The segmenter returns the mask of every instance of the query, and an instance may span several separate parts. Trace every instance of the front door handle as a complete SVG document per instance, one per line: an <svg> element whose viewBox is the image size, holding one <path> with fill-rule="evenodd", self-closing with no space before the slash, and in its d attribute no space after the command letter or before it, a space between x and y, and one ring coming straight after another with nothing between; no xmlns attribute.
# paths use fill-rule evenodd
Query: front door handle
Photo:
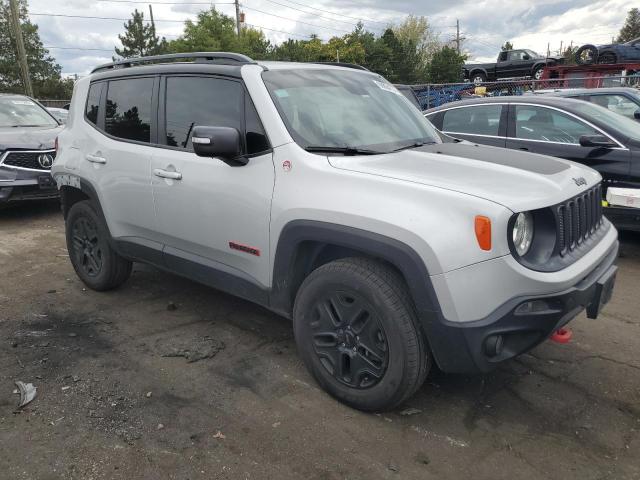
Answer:
<svg viewBox="0 0 640 480"><path fill-rule="evenodd" d="M519 150L524 151L529 151L529 148L525 147L519 147Z"/></svg>
<svg viewBox="0 0 640 480"><path fill-rule="evenodd" d="M154 169L153 171L154 175L163 178L175 180L181 180L182 178L182 174L178 172L173 171L169 171L161 169Z"/></svg>
<svg viewBox="0 0 640 480"><path fill-rule="evenodd" d="M85 157L87 161L94 163L101 164L105 164L108 162L107 161L104 157L88 154Z"/></svg>

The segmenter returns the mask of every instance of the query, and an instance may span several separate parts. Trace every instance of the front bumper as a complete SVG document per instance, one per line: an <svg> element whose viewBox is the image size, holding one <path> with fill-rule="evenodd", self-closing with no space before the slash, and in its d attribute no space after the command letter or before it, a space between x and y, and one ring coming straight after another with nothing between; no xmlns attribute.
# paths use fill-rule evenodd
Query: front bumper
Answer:
<svg viewBox="0 0 640 480"><path fill-rule="evenodd" d="M49 171L18 170L5 167L0 167L0 203L57 198L59 193Z"/></svg>
<svg viewBox="0 0 640 480"><path fill-rule="evenodd" d="M589 318L594 318L598 315L600 308L610 297L615 279L618 242L616 241L603 260L587 275L570 288L556 293L521 297L511 299L482 320L470 322L450 322L442 318L438 321L429 322L428 333L431 349L438 365L444 372L459 373L473 373L489 371L499 363L521 354L533 348L546 339L555 331L569 322L585 309ZM522 307L530 304L531 308Z"/></svg>

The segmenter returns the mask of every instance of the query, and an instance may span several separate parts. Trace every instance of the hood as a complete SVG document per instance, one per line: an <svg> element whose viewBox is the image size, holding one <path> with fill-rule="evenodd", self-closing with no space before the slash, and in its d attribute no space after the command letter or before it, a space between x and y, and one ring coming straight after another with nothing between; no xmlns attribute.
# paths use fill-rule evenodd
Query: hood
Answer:
<svg viewBox="0 0 640 480"><path fill-rule="evenodd" d="M541 155L495 147L480 146L467 142L458 143L436 144L389 154L366 156L330 156L329 163L335 168L407 181L458 192L482 198L502 205L515 212L531 210L557 204L590 188L601 180L600 174L589 168L569 161Z"/></svg>
<svg viewBox="0 0 640 480"><path fill-rule="evenodd" d="M50 127L32 127L0 128L0 151L11 149L31 149L35 150L44 149L50 149L54 147L54 142L56 137L64 127L62 126L54 126Z"/></svg>

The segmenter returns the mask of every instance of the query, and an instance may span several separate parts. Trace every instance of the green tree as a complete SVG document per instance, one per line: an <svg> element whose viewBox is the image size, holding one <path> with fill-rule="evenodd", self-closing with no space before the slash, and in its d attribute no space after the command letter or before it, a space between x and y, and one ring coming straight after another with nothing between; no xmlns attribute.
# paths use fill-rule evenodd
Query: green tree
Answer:
<svg viewBox="0 0 640 480"><path fill-rule="evenodd" d="M125 31L123 35L117 35L123 47L122 49L115 47L115 52L119 57L126 58L161 54L167 51L167 43L164 37L161 40L156 34L155 27L151 24L145 24L143 12L139 12L136 8L132 14L132 19L128 20L124 25Z"/></svg>
<svg viewBox="0 0 640 480"><path fill-rule="evenodd" d="M564 51L562 55L563 55L564 59L564 64L569 65L573 65L576 63L575 58L575 54L577 51L579 47L577 46L568 46Z"/></svg>
<svg viewBox="0 0 640 480"><path fill-rule="evenodd" d="M65 99L70 98L69 81L61 79L61 67L43 46L39 36L38 27L29 20L26 0L18 0L20 22L34 95L39 98L54 98ZM8 0L0 0L0 92L23 93L24 91L18 61L15 34L11 21L11 12Z"/></svg>
<svg viewBox="0 0 640 480"><path fill-rule="evenodd" d="M428 79L430 83L453 83L462 81L462 68L466 59L466 55L458 54L456 49L448 46L444 46L434 54L430 63Z"/></svg>
<svg viewBox="0 0 640 480"><path fill-rule="evenodd" d="M513 50L513 45L510 41L506 41L502 47L501 48L502 52L503 51Z"/></svg>
<svg viewBox="0 0 640 480"><path fill-rule="evenodd" d="M219 51L223 51L238 52L238 38L235 29L235 20L212 7L210 10L203 11L198 14L196 21L186 20L183 35L177 39L169 42L169 49L174 52Z"/></svg>
<svg viewBox="0 0 640 480"><path fill-rule="evenodd" d="M383 33L381 38L390 53L389 63L390 69L386 76L392 83L415 84L427 82L428 63L425 62L418 47L412 39L407 38L403 41L397 38L393 29L389 28Z"/></svg>
<svg viewBox="0 0 640 480"><path fill-rule="evenodd" d="M616 42L627 42L636 38L640 37L640 10L637 8L632 8L628 13L624 26L623 26L620 31Z"/></svg>

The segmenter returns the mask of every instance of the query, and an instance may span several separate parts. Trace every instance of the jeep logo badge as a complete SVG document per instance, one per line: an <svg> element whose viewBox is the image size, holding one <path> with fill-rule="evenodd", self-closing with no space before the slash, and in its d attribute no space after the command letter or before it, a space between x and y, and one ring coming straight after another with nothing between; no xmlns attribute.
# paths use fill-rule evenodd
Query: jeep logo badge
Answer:
<svg viewBox="0 0 640 480"><path fill-rule="evenodd" d="M573 178L573 180L576 184L578 186L587 185L587 181L582 177L576 177L578 178Z"/></svg>
<svg viewBox="0 0 640 480"><path fill-rule="evenodd" d="M54 159L52 155L47 153L48 154L40 154L37 158L38 164L43 168L47 169L51 168L53 163Z"/></svg>

